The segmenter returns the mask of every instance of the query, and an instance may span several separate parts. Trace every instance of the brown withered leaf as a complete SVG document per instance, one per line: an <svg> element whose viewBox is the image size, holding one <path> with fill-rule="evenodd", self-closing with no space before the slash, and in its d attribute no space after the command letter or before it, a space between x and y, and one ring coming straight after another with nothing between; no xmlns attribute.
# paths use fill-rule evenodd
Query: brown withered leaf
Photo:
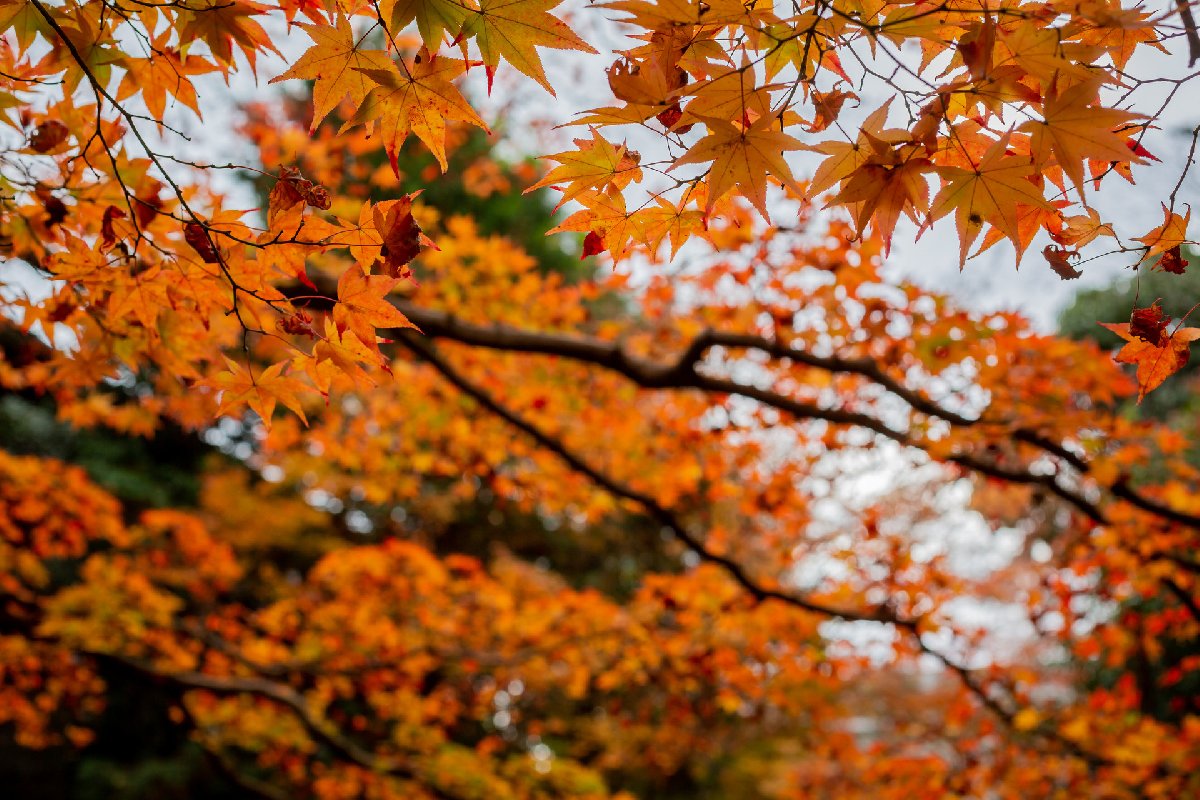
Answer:
<svg viewBox="0 0 1200 800"><path fill-rule="evenodd" d="M59 120L48 120L38 125L30 137L30 146L35 152L45 154L55 149L66 140L69 134L69 128Z"/></svg>
<svg viewBox="0 0 1200 800"><path fill-rule="evenodd" d="M850 99L859 99L856 94L836 89L828 92L812 91L812 100L816 112L812 121L805 126L808 131L815 133L825 130L836 121L845 102Z"/></svg>
<svg viewBox="0 0 1200 800"><path fill-rule="evenodd" d="M326 210L330 207L331 201L327 190L305 178L297 167L281 166L278 178L270 193L268 203L268 217L270 222L283 217L281 216L301 205Z"/></svg>
<svg viewBox="0 0 1200 800"><path fill-rule="evenodd" d="M1173 274L1184 274L1189 263L1182 256L1181 246L1178 245L1163 252L1157 264L1158 268Z"/></svg>
<svg viewBox="0 0 1200 800"><path fill-rule="evenodd" d="M1128 331L1135 337L1155 345L1161 344L1166 335L1166 329L1170 321L1169 317L1164 314L1160 302L1156 300L1152 307L1138 308L1132 312Z"/></svg>
<svg viewBox="0 0 1200 800"><path fill-rule="evenodd" d="M412 213L412 202L417 194L411 194L403 197L384 212L377 207L374 210L374 223L383 241L380 253L385 273L393 278L411 278L411 271L407 266L419 253L423 246L434 246L433 242L424 234Z"/></svg>
<svg viewBox="0 0 1200 800"><path fill-rule="evenodd" d="M46 226L53 227L62 223L68 215L68 208L63 200L53 194L51 189L44 184L39 183L35 188L35 195L41 203L47 215Z"/></svg>
<svg viewBox="0 0 1200 800"><path fill-rule="evenodd" d="M1071 280L1081 277L1082 273L1071 264L1071 258L1078 258L1078 252L1052 245L1047 245L1043 250L1043 255L1052 269L1064 280Z"/></svg>
<svg viewBox="0 0 1200 800"><path fill-rule="evenodd" d="M100 247L102 251L107 251L116 245L118 238L118 234L114 225L115 220L127 218L126 212L110 204L106 209L103 216L101 228L101 240Z"/></svg>
<svg viewBox="0 0 1200 800"><path fill-rule="evenodd" d="M196 222L189 222L184 229L184 239L197 253L205 263L218 263L220 259L215 247L209 235L204 226Z"/></svg>

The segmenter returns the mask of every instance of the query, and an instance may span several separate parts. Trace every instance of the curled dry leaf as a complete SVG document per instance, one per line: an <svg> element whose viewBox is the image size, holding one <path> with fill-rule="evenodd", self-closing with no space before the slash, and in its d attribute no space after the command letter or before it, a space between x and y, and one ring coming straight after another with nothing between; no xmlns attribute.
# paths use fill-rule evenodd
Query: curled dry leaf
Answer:
<svg viewBox="0 0 1200 800"><path fill-rule="evenodd" d="M1160 345L1166 335L1166 329L1170 321L1169 317L1165 315L1159 301L1155 301L1153 305L1149 307L1135 309L1132 313L1128 331L1135 337L1155 345Z"/></svg>
<svg viewBox="0 0 1200 800"><path fill-rule="evenodd" d="M1163 252L1157 265L1158 269L1174 274L1184 274L1189 262L1182 257L1182 247L1178 245Z"/></svg>
<svg viewBox="0 0 1200 800"><path fill-rule="evenodd" d="M1047 245L1043 250L1043 255L1052 269L1064 280L1071 280L1081 277L1082 273L1071 264L1071 259L1076 259L1080 256L1076 251L1053 245Z"/></svg>

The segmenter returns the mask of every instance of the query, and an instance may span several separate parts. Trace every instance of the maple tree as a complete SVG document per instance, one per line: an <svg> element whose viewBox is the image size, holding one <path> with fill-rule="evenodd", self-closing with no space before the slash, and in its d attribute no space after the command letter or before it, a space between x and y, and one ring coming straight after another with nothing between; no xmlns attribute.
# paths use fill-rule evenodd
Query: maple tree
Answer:
<svg viewBox="0 0 1200 800"><path fill-rule="evenodd" d="M1200 475L1190 457L1195 431L1116 411L1182 369L1198 329L1144 301L1110 329L1126 341L1115 362L1094 345L1039 333L1016 313L982 313L888 276L883 262L897 236L953 225L961 261L1008 240L1018 259L1042 235L1047 264L1066 279L1098 248L1138 269L1186 274L1191 211L1183 194L1200 127L1152 231L1125 230L1093 204L1158 161L1158 123L1198 75L1138 77L1146 52L1200 51L1189 4L1156 11L1114 2L768 3L617 0L570 14L551 0L175 0L171 2L0 0L2 307L0 391L56 436L170 441L187 480L117 478L105 463L34 441L0 448L0 721L7 745L34 750L97 747L121 706L152 686L157 719L205 756L223 791L270 798L754 796L781 797L1185 797L1200 793L1200 655ZM540 167L506 160L487 138L505 130L478 99L512 68L546 91L565 90L556 65L599 54L586 19L617 15L633 36L605 74L613 101L572 118L578 133ZM207 87L252 76L311 86L301 106L278 94L248 110L236 136L256 149L258 167L197 159L180 148L186 126L217 112ZM262 209L238 208L232 172L256 178ZM576 245L543 234L580 232L579 255L606 255L603 270L568 265ZM987 564L971 563L970 529L996 544ZM1142 100L1166 84L1165 104Z"/></svg>

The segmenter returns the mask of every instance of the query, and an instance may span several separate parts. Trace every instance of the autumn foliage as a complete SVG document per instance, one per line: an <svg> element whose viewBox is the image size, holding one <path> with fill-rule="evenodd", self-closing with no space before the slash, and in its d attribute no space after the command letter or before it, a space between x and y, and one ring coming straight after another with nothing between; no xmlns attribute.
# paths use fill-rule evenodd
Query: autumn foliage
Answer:
<svg viewBox="0 0 1200 800"><path fill-rule="evenodd" d="M1123 259L1131 269L1185 273L1193 232L1186 188L1200 127L1179 173L1163 178L1166 111L1193 91L1200 41L1188 3L1154 8L1111 0L925 2L616 0L582 8L546 0L172 0L0 0L0 245L0 399L71 442L90 435L157 452L148 490L42 438L0 437L0 752L96 753L127 702L149 710L203 758L221 796L284 798L999 797L1178 798L1200 796L1200 484L1195 430L1139 416L1134 404L1182 369L1200 332L1146 297L1124 322L1099 319L1126 342L1116 354L1036 331L1016 312L979 312L893 277L884 260L899 239L952 230L960 265L994 246L1072 279L1093 259ZM571 64L606 63L595 108L561 108L567 134L486 110L519 79L542 97L579 94ZM1103 216L1096 201L1146 176L1162 222L1149 232ZM258 79L257 102L235 111L219 95ZM172 459L187 460L182 489L167 481ZM237 113L236 133L197 122ZM1138 74L1144 63L1171 63L1179 75ZM228 137L254 154L226 164Z"/></svg>

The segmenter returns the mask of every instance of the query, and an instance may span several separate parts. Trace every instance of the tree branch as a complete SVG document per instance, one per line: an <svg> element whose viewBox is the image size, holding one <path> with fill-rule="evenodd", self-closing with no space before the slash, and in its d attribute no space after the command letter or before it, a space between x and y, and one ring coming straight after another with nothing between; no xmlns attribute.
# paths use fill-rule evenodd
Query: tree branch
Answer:
<svg viewBox="0 0 1200 800"><path fill-rule="evenodd" d="M619 342L572 334L532 331L499 324L481 325L465 321L445 312L420 307L407 301L394 300L394 305L428 336L493 350L556 356L593 364L620 374L646 389L685 388L742 396L802 419L820 419L831 423L864 428L905 446L924 448L905 433L868 414L840 409L831 409L789 398L782 394L729 379L702 375L695 367L710 346L759 349L767 354L837 373L855 374L865 377L905 401L916 410L959 427L972 427L985 421L965 417L944 408L923 395L901 384L871 360L819 356L753 335L706 331L687 344L680 358L669 364L661 364L629 354ZM1079 492L1060 484L1055 474L1041 474L1022 469L1010 469L966 453L944 458L975 472L1009 482L1042 486L1100 525L1109 521L1100 507ZM1142 510L1176 523L1200 530L1200 516L1170 508L1143 495L1123 480L1111 487L1110 493ZM1087 462L1064 447L1032 431L1018 429L1009 434L1013 439L1040 449L1086 475L1091 470Z"/></svg>
<svg viewBox="0 0 1200 800"><path fill-rule="evenodd" d="M848 620L888 623L911 636L920 651L933 657L960 678L965 688L1002 722L1011 728L1016 713L997 701L971 670L930 647L921 637L920 620L901 617L885 606L864 612L831 607L801 596L763 585L753 578L738 561L710 550L682 521L675 513L652 498L629 487L590 465L558 439L547 434L495 399L460 373L421 335L410 329L398 333L397 342L430 365L449 383L492 413L535 440L540 445L556 455L570 467L612 494L640 505L647 515L667 528L704 560L720 566L757 602L772 600L816 614ZM1039 734L1094 767L1112 764L1110 760L1086 750L1052 730L1041 730Z"/></svg>
<svg viewBox="0 0 1200 800"><path fill-rule="evenodd" d="M303 696L289 686L261 678L233 677L220 677L194 671L162 672L137 659L115 653L82 651L87 655L103 660L113 661L148 677L185 689L204 690L223 695L251 695L265 698L285 707L298 719L311 736L342 758L370 771L418 781L436 797L453 800L452 796L428 785L413 767L404 761L381 758L359 746L320 717L309 707Z"/></svg>

